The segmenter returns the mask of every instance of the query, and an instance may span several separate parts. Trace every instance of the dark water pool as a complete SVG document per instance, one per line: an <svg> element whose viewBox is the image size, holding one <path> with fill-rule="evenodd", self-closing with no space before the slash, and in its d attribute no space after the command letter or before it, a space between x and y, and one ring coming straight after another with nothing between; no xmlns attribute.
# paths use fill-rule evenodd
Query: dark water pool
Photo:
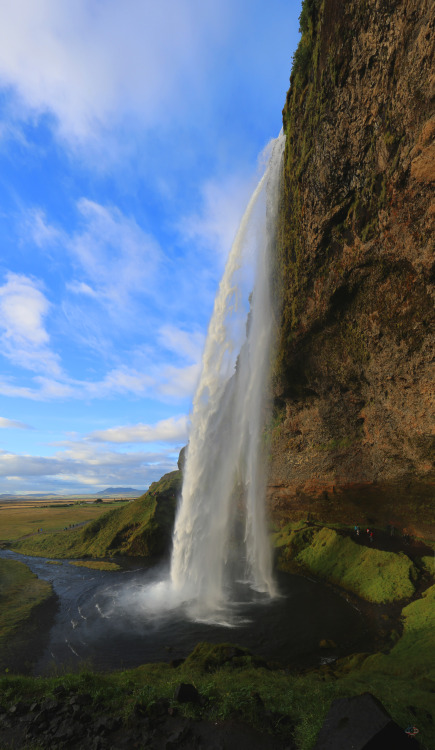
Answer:
<svg viewBox="0 0 435 750"><path fill-rule="evenodd" d="M178 610L165 614L158 614L148 607L149 592L155 592L152 583L163 579L167 571L163 567L150 569L132 568L132 561L126 561L127 569L110 572L75 567L64 561L59 565L53 565L43 558L30 557L3 550L0 557L22 561L42 579L50 581L58 598L59 606L44 647L35 656L34 674L47 674L55 668L75 670L85 665L95 670L131 668L148 661L167 661L187 656L200 641L237 643L270 660L275 660L292 667L313 666L355 651L369 650L374 637L363 615L343 597L325 585L301 576L278 574L279 598L266 601L241 584L234 593L238 603L231 612L233 627L191 621ZM333 641L336 646L320 647L321 640Z"/></svg>

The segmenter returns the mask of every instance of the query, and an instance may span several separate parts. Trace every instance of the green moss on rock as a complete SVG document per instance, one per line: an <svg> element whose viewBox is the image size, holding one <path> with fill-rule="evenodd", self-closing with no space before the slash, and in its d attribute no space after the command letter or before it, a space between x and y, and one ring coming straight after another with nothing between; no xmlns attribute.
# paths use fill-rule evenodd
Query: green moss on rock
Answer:
<svg viewBox="0 0 435 750"><path fill-rule="evenodd" d="M402 552L396 553L384 551L357 544L347 537L342 536L332 529L324 528L315 531L309 528L301 530L291 530L286 534L277 535L276 546L282 547L280 554L280 567L290 570L298 565L323 579L333 582L369 601L376 603L385 603L409 598L414 594L415 588L413 581L417 579L417 570L409 558Z"/></svg>

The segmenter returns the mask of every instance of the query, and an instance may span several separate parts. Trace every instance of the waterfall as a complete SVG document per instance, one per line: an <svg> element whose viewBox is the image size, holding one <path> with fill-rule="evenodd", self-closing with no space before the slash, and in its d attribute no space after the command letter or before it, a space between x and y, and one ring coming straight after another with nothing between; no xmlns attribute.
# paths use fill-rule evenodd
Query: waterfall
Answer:
<svg viewBox="0 0 435 750"><path fill-rule="evenodd" d="M269 158L265 171L250 200L242 219L228 259L215 301L202 360L202 371L193 404L191 433L186 459L181 499L174 529L171 568L171 586L176 597L191 603L197 617L211 617L224 609L229 596L231 577L242 575L253 588L271 597L276 593L272 572L272 562L265 515L265 476L262 446L262 435L272 341L272 319L269 278L269 256L274 237L281 166L285 137L282 133L268 147ZM236 536L243 516L243 533Z"/></svg>

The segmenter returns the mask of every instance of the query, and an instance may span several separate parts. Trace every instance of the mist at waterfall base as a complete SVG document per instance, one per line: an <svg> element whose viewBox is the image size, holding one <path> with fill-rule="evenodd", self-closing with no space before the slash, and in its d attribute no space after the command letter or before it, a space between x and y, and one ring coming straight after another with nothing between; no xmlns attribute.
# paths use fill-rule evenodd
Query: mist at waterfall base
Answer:
<svg viewBox="0 0 435 750"><path fill-rule="evenodd" d="M237 602L247 600L242 584L250 591L252 600L274 597L277 593L272 571L272 557L264 508L265 474L262 446L266 394L272 342L272 316L270 286L270 254L274 238L281 166L285 137L283 133L267 147L264 155L267 160L264 173L252 195L233 243L215 301L202 359L202 371L193 404L191 432L184 470L182 493L174 529L171 567L168 579L136 593L136 606L157 612L181 608L190 619L224 625L237 624Z"/></svg>

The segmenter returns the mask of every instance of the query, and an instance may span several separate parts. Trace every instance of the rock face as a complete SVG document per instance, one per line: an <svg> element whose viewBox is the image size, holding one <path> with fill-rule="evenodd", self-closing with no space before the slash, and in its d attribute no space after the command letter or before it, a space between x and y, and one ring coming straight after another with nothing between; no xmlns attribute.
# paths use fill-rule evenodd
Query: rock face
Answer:
<svg viewBox="0 0 435 750"><path fill-rule="evenodd" d="M357 511L362 504L374 521L392 521L426 533L433 520L429 507L434 495L434 367L435 83L435 6L431 0L304 0L301 18L302 38L295 57L283 118L287 139L274 273L279 329L273 386L274 416L269 432L271 454L269 501L275 514L326 510L338 516Z"/></svg>

